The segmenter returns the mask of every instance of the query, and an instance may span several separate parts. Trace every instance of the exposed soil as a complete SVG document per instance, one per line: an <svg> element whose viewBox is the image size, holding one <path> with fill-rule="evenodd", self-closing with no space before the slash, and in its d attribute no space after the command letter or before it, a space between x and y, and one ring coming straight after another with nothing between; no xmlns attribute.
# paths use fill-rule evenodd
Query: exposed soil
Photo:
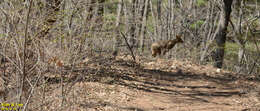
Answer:
<svg viewBox="0 0 260 111"><path fill-rule="evenodd" d="M61 95L62 95L59 75L54 75L52 74L46 75L47 84L45 90L45 100L41 101L43 97L40 91L32 97L34 105L29 109L42 110L55 110L78 111L260 111L260 101L260 80L256 79L256 77L243 74L238 74L226 71L216 69L210 66L202 66L186 61L181 62L176 60L156 59L150 60L143 57L137 57L138 62L133 62L130 56L119 56L115 58L99 56L97 57L85 58L85 60L76 68L72 70L63 69L66 74L64 80L64 99ZM34 106L43 106L44 103L44 108L36 107Z"/></svg>

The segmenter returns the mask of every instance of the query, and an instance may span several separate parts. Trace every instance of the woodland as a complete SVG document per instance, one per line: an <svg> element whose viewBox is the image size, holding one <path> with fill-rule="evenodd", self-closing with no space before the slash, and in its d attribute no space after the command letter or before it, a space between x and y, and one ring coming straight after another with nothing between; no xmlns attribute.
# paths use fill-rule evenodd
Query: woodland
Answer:
<svg viewBox="0 0 260 111"><path fill-rule="evenodd" d="M0 0L0 110L43 111L142 111L259 111L260 103L260 0ZM153 47L153 43L161 47L162 54L155 57L157 53Z"/></svg>

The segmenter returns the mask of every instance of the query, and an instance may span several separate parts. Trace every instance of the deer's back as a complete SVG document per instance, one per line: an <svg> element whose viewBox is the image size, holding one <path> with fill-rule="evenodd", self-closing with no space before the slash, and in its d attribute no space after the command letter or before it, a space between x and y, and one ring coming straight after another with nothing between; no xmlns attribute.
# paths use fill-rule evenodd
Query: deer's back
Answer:
<svg viewBox="0 0 260 111"><path fill-rule="evenodd" d="M160 48L166 48L168 43L168 40L164 40L160 41L153 43L151 47L153 48L151 49Z"/></svg>

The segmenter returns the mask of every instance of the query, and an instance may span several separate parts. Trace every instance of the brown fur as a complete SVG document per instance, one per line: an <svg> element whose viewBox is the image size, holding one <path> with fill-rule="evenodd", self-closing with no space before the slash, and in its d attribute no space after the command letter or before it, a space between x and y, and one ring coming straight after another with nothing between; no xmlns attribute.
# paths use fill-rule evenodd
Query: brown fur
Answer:
<svg viewBox="0 0 260 111"><path fill-rule="evenodd" d="M156 42L151 45L152 56L155 57L158 55L161 55L159 54L163 53L163 55L175 46L175 44L179 43L183 43L183 40L182 40L180 35L178 35L177 34L176 39L172 40L165 40Z"/></svg>

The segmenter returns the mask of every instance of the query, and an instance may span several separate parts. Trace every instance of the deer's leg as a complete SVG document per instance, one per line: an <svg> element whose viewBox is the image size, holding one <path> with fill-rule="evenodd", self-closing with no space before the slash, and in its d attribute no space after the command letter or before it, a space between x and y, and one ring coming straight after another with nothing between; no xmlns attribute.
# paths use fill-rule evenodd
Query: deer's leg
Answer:
<svg viewBox="0 0 260 111"><path fill-rule="evenodd" d="M158 54L158 57L161 53L161 50L159 49L157 49L156 52L156 57Z"/></svg>
<svg viewBox="0 0 260 111"><path fill-rule="evenodd" d="M156 51L154 50L152 50L152 56L155 57L156 55Z"/></svg>
<svg viewBox="0 0 260 111"><path fill-rule="evenodd" d="M155 48L153 49L152 50L152 56L155 57L156 57L156 56L161 54L161 50L159 48Z"/></svg>
<svg viewBox="0 0 260 111"><path fill-rule="evenodd" d="M167 54L165 53L169 51L170 50L166 49L163 51L163 55Z"/></svg>

